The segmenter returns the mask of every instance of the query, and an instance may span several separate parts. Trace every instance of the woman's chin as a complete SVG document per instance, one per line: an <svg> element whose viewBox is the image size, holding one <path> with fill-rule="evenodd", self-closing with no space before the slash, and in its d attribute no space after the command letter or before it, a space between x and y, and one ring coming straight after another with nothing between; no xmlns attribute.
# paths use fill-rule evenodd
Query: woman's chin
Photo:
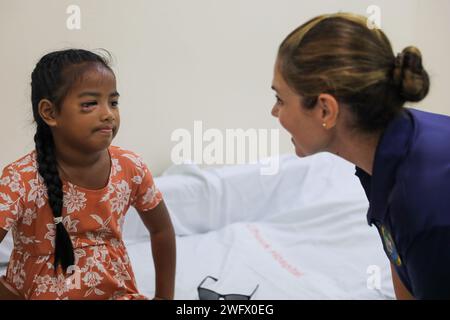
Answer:
<svg viewBox="0 0 450 320"><path fill-rule="evenodd" d="M306 157L307 157L316 153L317 152L309 152L299 147L300 146L295 145L295 152L297 156L301 158Z"/></svg>
<svg viewBox="0 0 450 320"><path fill-rule="evenodd" d="M297 146L295 146L295 152L298 157L304 157L308 155L306 154Z"/></svg>
<svg viewBox="0 0 450 320"><path fill-rule="evenodd" d="M309 155L310 154L306 152L295 142L294 138L291 138L291 141L294 146L296 155L299 157L305 157Z"/></svg>

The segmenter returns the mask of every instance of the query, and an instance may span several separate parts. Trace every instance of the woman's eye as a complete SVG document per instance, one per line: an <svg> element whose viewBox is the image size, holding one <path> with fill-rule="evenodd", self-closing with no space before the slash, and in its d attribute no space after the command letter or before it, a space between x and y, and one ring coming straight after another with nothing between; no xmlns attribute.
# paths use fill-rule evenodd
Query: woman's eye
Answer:
<svg viewBox="0 0 450 320"><path fill-rule="evenodd" d="M276 103L278 104L282 104L283 102L277 95L276 97Z"/></svg>
<svg viewBox="0 0 450 320"><path fill-rule="evenodd" d="M119 101L112 101L111 104L111 106L116 107L118 107L119 103Z"/></svg>

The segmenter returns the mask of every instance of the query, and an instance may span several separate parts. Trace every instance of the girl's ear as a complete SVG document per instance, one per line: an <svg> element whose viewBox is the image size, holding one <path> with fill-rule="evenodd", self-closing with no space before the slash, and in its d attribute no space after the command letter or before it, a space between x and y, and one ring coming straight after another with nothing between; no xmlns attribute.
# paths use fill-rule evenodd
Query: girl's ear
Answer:
<svg viewBox="0 0 450 320"><path fill-rule="evenodd" d="M336 124L338 115L340 110L339 109L340 107L338 101L332 95L328 94L319 94L317 103L319 107L318 109L320 120L325 128L329 129L334 127Z"/></svg>
<svg viewBox="0 0 450 320"><path fill-rule="evenodd" d="M38 106L38 110L41 117L46 124L51 127L55 127L57 125L56 114L56 109L54 104L50 101L46 99L42 99L39 103Z"/></svg>

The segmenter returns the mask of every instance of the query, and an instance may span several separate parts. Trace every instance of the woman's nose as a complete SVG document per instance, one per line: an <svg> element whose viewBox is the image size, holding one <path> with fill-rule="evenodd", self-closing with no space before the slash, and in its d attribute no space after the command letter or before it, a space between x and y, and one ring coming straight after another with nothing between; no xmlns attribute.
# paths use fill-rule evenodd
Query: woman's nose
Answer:
<svg viewBox="0 0 450 320"><path fill-rule="evenodd" d="M274 105L271 111L272 116L273 116L277 118L278 118L278 108L275 104L275 107Z"/></svg>

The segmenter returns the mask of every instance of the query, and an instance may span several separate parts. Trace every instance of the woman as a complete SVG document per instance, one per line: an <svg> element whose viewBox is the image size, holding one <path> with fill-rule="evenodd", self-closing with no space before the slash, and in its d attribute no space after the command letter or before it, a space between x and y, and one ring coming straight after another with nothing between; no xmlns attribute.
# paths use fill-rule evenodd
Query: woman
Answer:
<svg viewBox="0 0 450 320"><path fill-rule="evenodd" d="M368 28L367 18L351 14L340 13L316 17L293 31L280 45L274 71L273 88L277 94L277 101L271 112L291 135L297 155L301 157L325 151L333 153L355 164L357 174L369 200L368 223L377 227L386 253L390 261L395 292L398 299L416 298L421 299L450 298L450 117L420 111L403 107L406 101L415 102L422 100L429 91L429 77L422 65L421 51L414 47L408 47L395 57L389 41L381 30Z"/></svg>

